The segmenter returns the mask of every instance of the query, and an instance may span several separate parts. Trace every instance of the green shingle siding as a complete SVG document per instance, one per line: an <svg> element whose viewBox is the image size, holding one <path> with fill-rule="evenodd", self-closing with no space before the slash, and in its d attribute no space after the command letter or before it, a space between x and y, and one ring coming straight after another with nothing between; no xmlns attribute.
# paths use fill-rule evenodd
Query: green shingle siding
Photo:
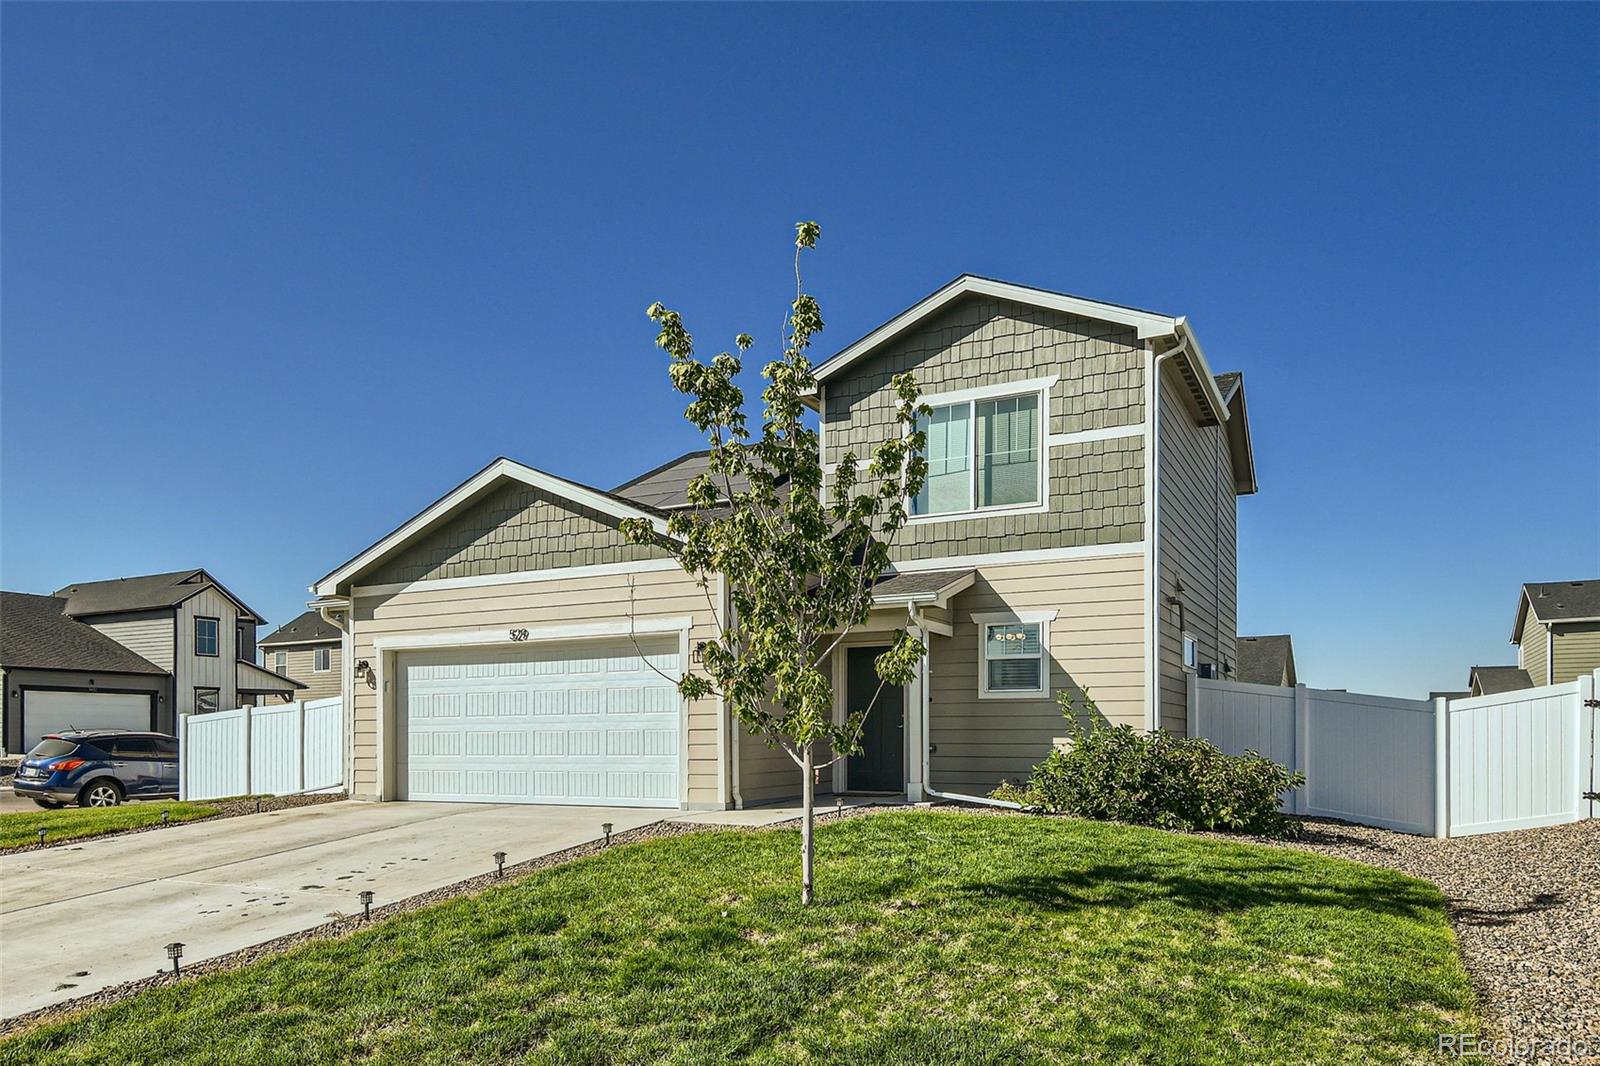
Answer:
<svg viewBox="0 0 1600 1066"><path fill-rule="evenodd" d="M894 374L912 372L924 394L1056 376L1050 395L1048 435L1139 425L1144 418L1143 347L1133 329L997 299L973 297L958 303L826 385L825 461L831 464L852 449L861 459L888 434L896 401L889 384ZM1041 513L936 521L908 526L897 536L895 557L903 560L1006 551L1138 542L1143 532L1143 436L1130 436L1049 449L1050 509Z"/></svg>
<svg viewBox="0 0 1600 1066"><path fill-rule="evenodd" d="M667 554L658 547L628 543L618 529L616 519L526 485L512 484L496 489L438 529L362 577L362 584L389 584L431 579L467 577L664 558Z"/></svg>

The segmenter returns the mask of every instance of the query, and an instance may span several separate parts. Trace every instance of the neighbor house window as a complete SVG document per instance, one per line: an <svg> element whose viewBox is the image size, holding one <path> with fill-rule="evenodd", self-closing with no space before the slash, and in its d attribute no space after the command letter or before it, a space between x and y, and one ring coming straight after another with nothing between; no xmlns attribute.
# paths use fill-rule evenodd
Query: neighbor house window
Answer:
<svg viewBox="0 0 1600 1066"><path fill-rule="evenodd" d="M208 713L218 711L220 707L220 689L212 687L213 688L196 687L194 691L194 713Z"/></svg>
<svg viewBox="0 0 1600 1066"><path fill-rule="evenodd" d="M1182 638L1183 642L1182 649L1184 667L1189 670L1198 670L1198 647L1196 638L1188 633L1183 633Z"/></svg>
<svg viewBox="0 0 1600 1066"><path fill-rule="evenodd" d="M919 419L918 425L926 435L927 478L922 492L912 501L912 515L937 515L1037 505L1042 498L1042 467L1041 392L1031 392L1002 398L970 400L934 406L930 414Z"/></svg>
<svg viewBox="0 0 1600 1066"><path fill-rule="evenodd" d="M331 649L327 647L319 647L314 649L314 657L313 670L316 672L325 672L331 670Z"/></svg>
<svg viewBox="0 0 1600 1066"><path fill-rule="evenodd" d="M203 617L198 617L195 621L195 654L201 656L217 656L219 652L219 619Z"/></svg>
<svg viewBox="0 0 1600 1066"><path fill-rule="evenodd" d="M274 653L274 671L281 675L286 676L287 664L287 653L281 650Z"/></svg>
<svg viewBox="0 0 1600 1066"><path fill-rule="evenodd" d="M973 615L978 630L980 663L979 696L989 698L1037 697L1049 694L1049 622L1054 618L1055 612L1016 614Z"/></svg>

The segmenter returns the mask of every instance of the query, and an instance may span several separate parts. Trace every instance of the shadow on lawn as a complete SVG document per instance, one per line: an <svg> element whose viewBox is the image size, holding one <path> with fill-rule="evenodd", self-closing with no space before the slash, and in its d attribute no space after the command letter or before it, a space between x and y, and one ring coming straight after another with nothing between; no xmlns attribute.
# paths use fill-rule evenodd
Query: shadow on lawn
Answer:
<svg viewBox="0 0 1600 1066"><path fill-rule="evenodd" d="M1046 875L1027 875L995 881L975 881L959 887L958 892L976 898L1008 897L1050 910L1066 910L1101 906L1134 907L1155 902L1167 902L1200 911L1223 912L1282 905L1363 910L1373 913L1420 919L1438 911L1439 897L1430 886L1390 880L1379 883L1349 883L1305 882L1306 869L1281 865L1224 866L1207 874L1180 873L1147 864L1098 864L1087 868Z"/></svg>

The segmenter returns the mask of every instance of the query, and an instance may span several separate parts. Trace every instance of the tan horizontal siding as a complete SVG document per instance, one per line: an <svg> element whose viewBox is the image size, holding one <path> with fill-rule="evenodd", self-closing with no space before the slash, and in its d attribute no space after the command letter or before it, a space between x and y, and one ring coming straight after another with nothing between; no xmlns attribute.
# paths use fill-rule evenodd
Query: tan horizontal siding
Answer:
<svg viewBox="0 0 1600 1066"><path fill-rule="evenodd" d="M276 672L276 653L280 651L285 654L286 664L282 672L285 676L306 685L305 689L297 690L295 698L299 700L314 700L341 695L341 652L338 643L330 647L330 670L319 672L315 671L314 650L309 646L299 646L263 649L263 665L265 669ZM281 702L275 697L265 697L265 703Z"/></svg>
<svg viewBox="0 0 1600 1066"><path fill-rule="evenodd" d="M705 592L681 571L661 571L450 589L434 589L358 597L354 611L354 658L377 662L376 640L381 637L541 627L682 617L691 619L691 644L716 637L715 617ZM720 802L718 702L704 699L690 706L687 735L689 804L712 807ZM378 788L378 693L358 680L354 708L354 792L358 796L375 799Z"/></svg>
<svg viewBox="0 0 1600 1066"><path fill-rule="evenodd" d="M1600 668L1600 623L1571 623L1557 625L1554 630L1552 683L1565 683Z"/></svg>
<svg viewBox="0 0 1600 1066"><path fill-rule="evenodd" d="M937 747L930 760L930 786L940 791L985 794L1005 779L1020 780L1050 751L1053 739L1063 734L1065 724L1053 698L1016 700L979 698L979 627L970 620L973 613L1051 609L1059 611L1050 628L1050 690L1087 689L1108 722L1142 723L1144 698L1143 556L1134 556L981 567L973 586L956 597L952 605L954 632L950 638L935 636L930 640L930 742Z"/></svg>
<svg viewBox="0 0 1600 1066"><path fill-rule="evenodd" d="M1549 653L1547 628L1535 618L1532 611L1527 611L1519 643L1519 663L1529 676L1535 686L1541 686L1550 683L1548 679Z"/></svg>

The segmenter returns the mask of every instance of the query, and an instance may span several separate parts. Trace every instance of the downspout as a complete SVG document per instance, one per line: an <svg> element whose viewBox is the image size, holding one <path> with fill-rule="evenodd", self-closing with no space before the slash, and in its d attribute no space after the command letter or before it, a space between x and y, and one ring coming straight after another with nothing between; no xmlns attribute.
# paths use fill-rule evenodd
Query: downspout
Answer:
<svg viewBox="0 0 1600 1066"><path fill-rule="evenodd" d="M343 780L346 796L350 796L354 789L353 768L354 722L354 666L353 603L353 596L342 611L336 605L317 603L317 612L323 621L341 632L341 680L342 714L345 740L343 758ZM343 621L335 620L342 615Z"/></svg>
<svg viewBox="0 0 1600 1066"><path fill-rule="evenodd" d="M930 730L930 705L931 647L927 647L919 662L919 694L921 730L921 762L923 791L926 796L951 802L958 802L1016 810L1024 809L1020 804L983 797L939 791L931 785ZM911 623L923 637L927 644L932 645L916 604L910 604L908 610Z"/></svg>
<svg viewBox="0 0 1600 1066"><path fill-rule="evenodd" d="M1151 460L1151 483L1145 486L1150 518L1149 556L1151 573L1149 581L1150 597L1146 606L1151 618L1151 641L1146 650L1148 655L1147 680L1149 691L1147 718L1147 733L1160 728L1160 666L1162 613L1161 609L1160 556L1161 541L1160 508L1161 370L1165 361L1188 351L1188 335L1181 335L1175 347L1154 357L1151 364L1149 409L1146 413Z"/></svg>

